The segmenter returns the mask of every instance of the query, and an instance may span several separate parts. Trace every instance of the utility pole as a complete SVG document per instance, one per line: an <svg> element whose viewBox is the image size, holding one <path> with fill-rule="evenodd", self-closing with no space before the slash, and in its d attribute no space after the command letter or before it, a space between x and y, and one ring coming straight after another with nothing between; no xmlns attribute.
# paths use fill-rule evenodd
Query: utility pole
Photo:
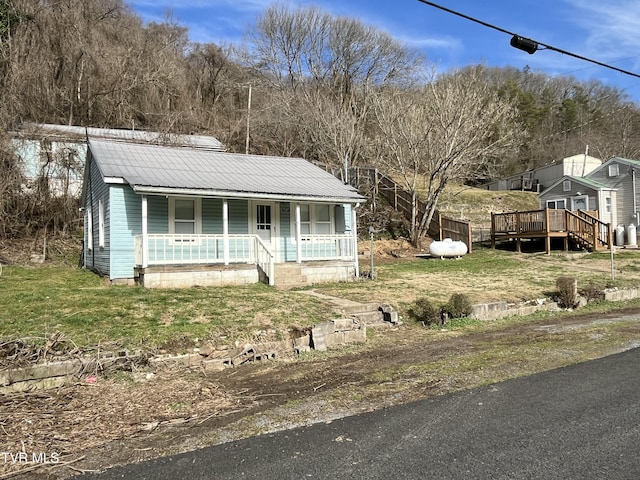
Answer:
<svg viewBox="0 0 640 480"><path fill-rule="evenodd" d="M250 118L251 106L252 90L252 86L250 83L248 86L248 91L247 114L246 135L245 150L245 154L249 154L250 131Z"/></svg>

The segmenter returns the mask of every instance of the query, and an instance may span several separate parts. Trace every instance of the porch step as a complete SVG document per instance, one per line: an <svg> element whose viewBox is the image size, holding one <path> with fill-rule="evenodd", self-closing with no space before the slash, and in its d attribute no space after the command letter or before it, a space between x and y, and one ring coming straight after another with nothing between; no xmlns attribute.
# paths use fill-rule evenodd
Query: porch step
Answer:
<svg viewBox="0 0 640 480"><path fill-rule="evenodd" d="M275 286L278 288L290 288L307 285L307 280L306 276L302 274L300 265L294 263L286 264L275 264Z"/></svg>

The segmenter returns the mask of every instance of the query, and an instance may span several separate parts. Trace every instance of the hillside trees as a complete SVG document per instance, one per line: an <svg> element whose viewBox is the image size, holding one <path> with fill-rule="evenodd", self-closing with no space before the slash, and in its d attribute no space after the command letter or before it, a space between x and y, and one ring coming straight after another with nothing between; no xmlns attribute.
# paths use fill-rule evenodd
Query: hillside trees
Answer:
<svg viewBox="0 0 640 480"><path fill-rule="evenodd" d="M374 111L380 133L378 140L379 161L385 170L392 172L412 195L413 203L410 235L414 245L427 230L441 194L448 183L456 181L462 183L495 168L504 154L517 145L519 128L515 118L518 111L498 96L496 92L484 79L484 67L474 67L438 76L434 74L422 86L412 89L391 89L380 94ZM416 198L419 190L427 209L419 215L416 209Z"/></svg>
<svg viewBox="0 0 640 480"><path fill-rule="evenodd" d="M281 137L293 138L298 143L297 154L340 166L346 158L352 165L365 162L364 147L369 140L367 130L374 89L383 85L410 84L422 64L422 58L417 52L407 48L384 32L354 19L332 16L315 7L292 8L284 5L275 5L268 8L258 21L256 29L248 38L243 57L248 66L260 73L265 85L270 85L274 93L275 109L264 109L262 122L277 125Z"/></svg>

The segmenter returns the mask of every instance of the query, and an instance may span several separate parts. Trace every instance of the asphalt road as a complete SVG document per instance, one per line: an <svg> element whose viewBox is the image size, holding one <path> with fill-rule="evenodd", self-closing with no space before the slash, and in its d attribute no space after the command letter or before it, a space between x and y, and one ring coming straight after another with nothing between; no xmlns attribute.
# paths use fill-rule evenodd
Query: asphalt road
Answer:
<svg viewBox="0 0 640 480"><path fill-rule="evenodd" d="M86 480L128 479L162 480L185 479L477 479L640 479L640 347L617 355L532 376L347 418L327 423L261 436L143 463L114 468L102 474L81 476Z"/></svg>

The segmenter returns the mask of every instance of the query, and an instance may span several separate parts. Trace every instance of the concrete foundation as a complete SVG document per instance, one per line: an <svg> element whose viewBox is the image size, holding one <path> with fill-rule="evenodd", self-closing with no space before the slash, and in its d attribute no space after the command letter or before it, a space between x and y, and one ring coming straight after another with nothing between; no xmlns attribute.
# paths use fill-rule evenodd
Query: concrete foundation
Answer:
<svg viewBox="0 0 640 480"><path fill-rule="evenodd" d="M139 284L147 288L185 288L197 286L206 287L232 285L243 285L259 282L259 274L256 265L239 264L241 265L217 266L173 266L141 268L137 270Z"/></svg>

